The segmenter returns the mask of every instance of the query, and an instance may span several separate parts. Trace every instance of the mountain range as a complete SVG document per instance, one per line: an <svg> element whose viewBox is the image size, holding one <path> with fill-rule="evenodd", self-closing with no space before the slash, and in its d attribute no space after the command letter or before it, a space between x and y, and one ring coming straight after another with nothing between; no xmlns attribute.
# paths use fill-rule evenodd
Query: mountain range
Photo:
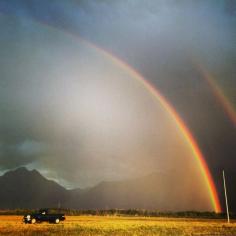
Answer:
<svg viewBox="0 0 236 236"><path fill-rule="evenodd" d="M169 178L162 173L155 173L139 178L120 181L102 182L92 188L86 189L78 189L68 190L54 181L47 179L36 170L29 170L23 167L21 167L15 170L7 172L0 177L0 209L10 209L23 208L32 209L48 207L58 207L59 204L62 208L85 209L109 209L113 208L124 209L129 209L133 208L166 211L170 210L174 211L189 210L206 210L202 194L197 195L197 191L187 191L187 186L174 184L166 182Z"/></svg>

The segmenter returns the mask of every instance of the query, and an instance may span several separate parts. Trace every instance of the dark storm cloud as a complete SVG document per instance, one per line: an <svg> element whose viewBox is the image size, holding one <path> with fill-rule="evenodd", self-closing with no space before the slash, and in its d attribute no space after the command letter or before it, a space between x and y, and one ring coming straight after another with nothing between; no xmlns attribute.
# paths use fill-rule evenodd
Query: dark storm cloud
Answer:
<svg viewBox="0 0 236 236"><path fill-rule="evenodd" d="M29 17L42 22L45 22L59 28L78 33L82 36L91 40L113 51L125 58L130 62L144 69L148 66L142 62L149 57L149 68L153 61L157 61L154 66L163 65L164 61L169 60L168 53L177 58L188 51L190 53L198 51L201 56L205 56L209 59L215 61L220 60L222 65L223 58L214 56L221 52L226 53L235 49L234 45L235 20L234 16L228 13L227 1L218 1L217 4L213 1L161 1L134 1L130 0L110 2L112 1L80 1L73 0L69 1L2 1L0 7L1 11L21 17Z"/></svg>

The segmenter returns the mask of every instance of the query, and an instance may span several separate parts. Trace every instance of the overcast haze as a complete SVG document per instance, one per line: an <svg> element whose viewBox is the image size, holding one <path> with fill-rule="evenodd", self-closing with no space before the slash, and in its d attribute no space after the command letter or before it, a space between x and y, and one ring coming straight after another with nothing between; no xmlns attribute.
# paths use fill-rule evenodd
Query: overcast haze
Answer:
<svg viewBox="0 0 236 236"><path fill-rule="evenodd" d="M235 126L229 118L215 96L211 88L198 68L198 63L212 74L215 82L235 110L236 105L235 92L235 38L236 32L235 1L173 1L133 1L129 0L113 1L75 1L12 1L0 2L0 48L1 52L0 65L0 167L2 172L21 166L37 169L46 176L69 188L92 186L104 180L117 180L139 177L155 172L172 173L171 178L178 183L191 175L192 183L188 182L189 189L196 187L206 195L206 204L209 208L208 192L201 173L190 149L176 125L158 101L153 98L137 80L93 47L81 40L78 36L112 53L131 65L159 90L175 108L193 133L204 155L215 180L220 196L222 196L221 172L223 168L231 175L229 191L235 197L232 187L235 180ZM232 199L231 206L236 207Z"/></svg>

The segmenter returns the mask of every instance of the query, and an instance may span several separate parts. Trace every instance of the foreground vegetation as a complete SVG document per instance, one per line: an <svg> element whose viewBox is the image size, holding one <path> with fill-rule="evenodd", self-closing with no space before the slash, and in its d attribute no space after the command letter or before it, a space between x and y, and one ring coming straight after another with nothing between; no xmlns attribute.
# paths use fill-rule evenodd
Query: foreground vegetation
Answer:
<svg viewBox="0 0 236 236"><path fill-rule="evenodd" d="M22 236L32 235L34 236L45 235L52 236L50 235L67 236L82 235L86 236L88 235L92 236L99 235L123 235L127 236L132 235L158 235L165 236L169 235L178 236L197 235L195 236L204 235L225 235L223 236L232 235L236 235L236 223L235 221L229 224L222 220L218 219L194 219L178 218L144 217L132 217L110 216L67 216L66 222L62 222L57 225L54 224L44 223L32 225L22 223L22 216L17 216L10 215L6 216L0 216L0 235L8 235L13 236L17 235Z"/></svg>

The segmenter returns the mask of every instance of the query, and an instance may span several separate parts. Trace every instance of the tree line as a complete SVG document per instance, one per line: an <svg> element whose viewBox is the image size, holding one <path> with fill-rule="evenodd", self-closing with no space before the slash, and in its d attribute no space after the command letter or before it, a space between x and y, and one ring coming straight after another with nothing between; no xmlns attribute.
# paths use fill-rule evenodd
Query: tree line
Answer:
<svg viewBox="0 0 236 236"><path fill-rule="evenodd" d="M84 210L70 209L54 208L50 208L50 212L55 213L64 213L65 215L72 216L88 215L97 216L125 216L148 217L163 217L186 218L196 218L221 219L226 218L226 213L205 212L195 211L184 211L176 212L168 211L162 212L155 210L130 209L109 209L104 210L100 209ZM0 210L0 215L23 215L27 214L31 212L36 212L40 209L20 209L10 210L6 209L4 210ZM236 214L231 212L229 217L236 219Z"/></svg>

